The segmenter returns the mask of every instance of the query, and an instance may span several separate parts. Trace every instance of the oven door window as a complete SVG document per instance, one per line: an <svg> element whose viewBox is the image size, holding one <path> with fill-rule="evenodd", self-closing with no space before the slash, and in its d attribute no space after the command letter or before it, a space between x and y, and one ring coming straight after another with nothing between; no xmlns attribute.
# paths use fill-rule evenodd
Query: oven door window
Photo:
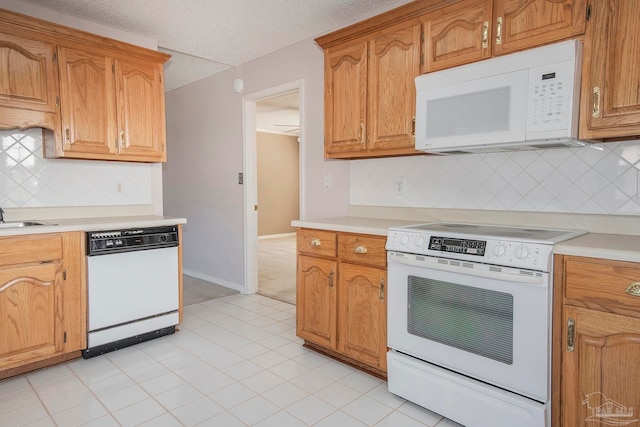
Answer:
<svg viewBox="0 0 640 427"><path fill-rule="evenodd" d="M511 365L513 361L513 298L512 294L408 275L408 333L417 336Z"/></svg>

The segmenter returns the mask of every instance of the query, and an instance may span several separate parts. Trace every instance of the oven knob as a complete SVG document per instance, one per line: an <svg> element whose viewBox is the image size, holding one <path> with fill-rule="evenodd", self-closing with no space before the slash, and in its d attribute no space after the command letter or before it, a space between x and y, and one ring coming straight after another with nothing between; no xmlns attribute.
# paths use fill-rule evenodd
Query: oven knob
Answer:
<svg viewBox="0 0 640 427"><path fill-rule="evenodd" d="M419 237L416 238L414 242L415 246L420 247L421 247L425 244L425 240L424 238L419 236Z"/></svg>
<svg viewBox="0 0 640 427"><path fill-rule="evenodd" d="M495 256L499 257L503 256L506 252L506 249L504 245L502 244L496 244L492 249L492 254Z"/></svg>
<svg viewBox="0 0 640 427"><path fill-rule="evenodd" d="M529 250L524 246L520 246L514 249L514 256L519 259L523 259L527 258L529 254Z"/></svg>

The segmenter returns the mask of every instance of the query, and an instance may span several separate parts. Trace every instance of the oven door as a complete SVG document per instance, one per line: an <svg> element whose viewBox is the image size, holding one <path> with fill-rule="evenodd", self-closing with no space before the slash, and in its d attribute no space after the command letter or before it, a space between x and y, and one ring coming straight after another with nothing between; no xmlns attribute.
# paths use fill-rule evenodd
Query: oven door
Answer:
<svg viewBox="0 0 640 427"><path fill-rule="evenodd" d="M549 354L550 297L549 274L482 264L393 252L388 252L388 346L397 351L543 402L547 402L549 393Z"/></svg>

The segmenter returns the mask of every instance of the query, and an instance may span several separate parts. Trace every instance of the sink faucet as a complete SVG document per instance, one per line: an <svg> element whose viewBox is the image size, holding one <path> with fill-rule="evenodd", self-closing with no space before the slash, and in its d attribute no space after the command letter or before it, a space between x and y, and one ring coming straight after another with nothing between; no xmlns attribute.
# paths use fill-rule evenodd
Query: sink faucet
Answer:
<svg viewBox="0 0 640 427"><path fill-rule="evenodd" d="M0 207L0 223L4 223L4 219L3 214L4 214L4 210Z"/></svg>

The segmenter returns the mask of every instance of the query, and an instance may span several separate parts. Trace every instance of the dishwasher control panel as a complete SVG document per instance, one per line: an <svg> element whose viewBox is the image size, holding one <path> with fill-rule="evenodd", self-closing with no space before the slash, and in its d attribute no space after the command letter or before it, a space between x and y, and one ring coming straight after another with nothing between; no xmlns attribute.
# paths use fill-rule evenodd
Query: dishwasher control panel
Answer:
<svg viewBox="0 0 640 427"><path fill-rule="evenodd" d="M104 230L89 232L87 234L87 256L93 256L114 253L134 251L176 246L179 244L177 226L162 226L160 227L155 227L113 230Z"/></svg>

